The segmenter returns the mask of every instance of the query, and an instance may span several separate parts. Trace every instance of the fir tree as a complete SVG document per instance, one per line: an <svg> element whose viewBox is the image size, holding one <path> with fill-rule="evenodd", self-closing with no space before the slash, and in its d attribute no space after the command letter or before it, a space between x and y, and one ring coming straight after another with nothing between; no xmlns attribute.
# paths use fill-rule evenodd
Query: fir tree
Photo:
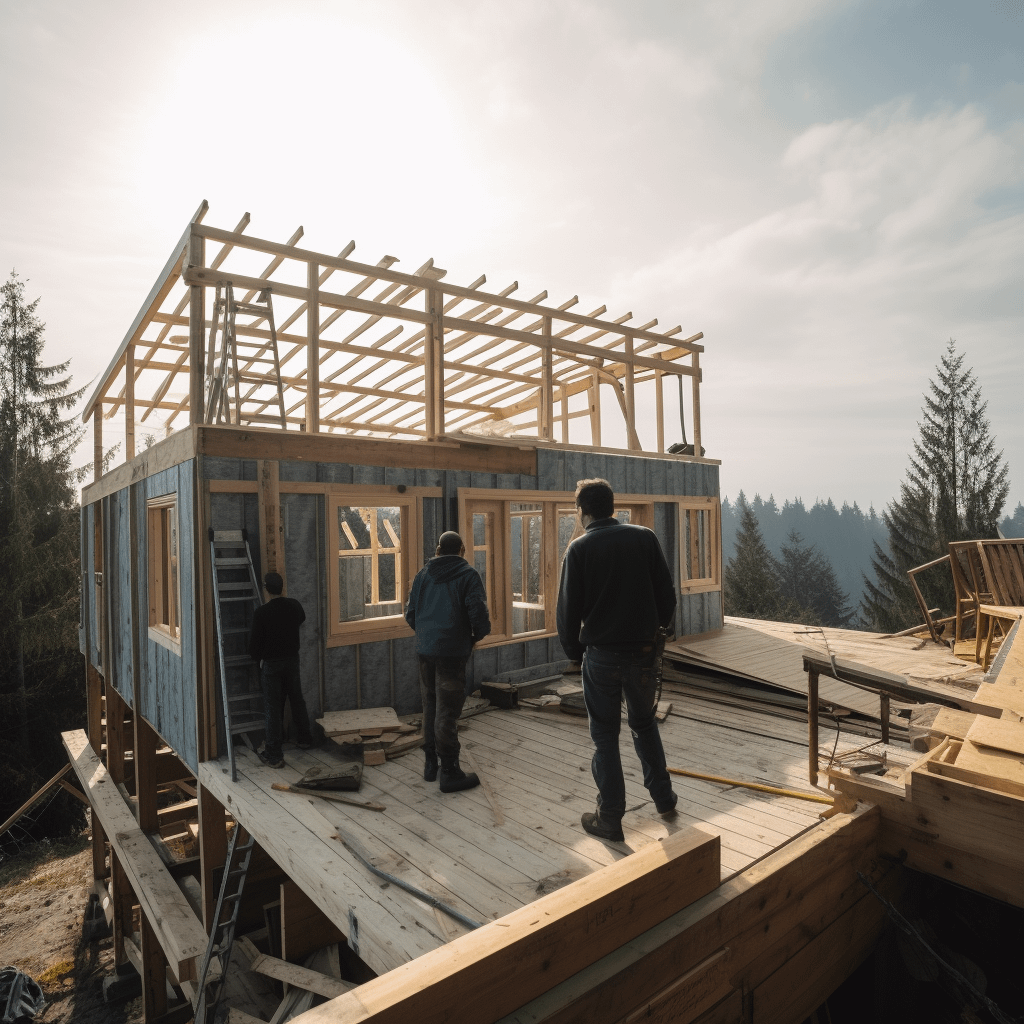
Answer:
<svg viewBox="0 0 1024 1024"><path fill-rule="evenodd" d="M739 525L734 554L724 568L724 597L726 614L748 618L773 619L778 617L781 605L779 589L779 565L765 543L754 511L741 492L735 507L739 515Z"/></svg>
<svg viewBox="0 0 1024 1024"><path fill-rule="evenodd" d="M0 555L8 582L0 592L0 716L8 740L0 749L0 776L9 781L0 803L26 797L52 768L47 761L49 738L80 720L82 703L77 635L79 596L79 513L72 481L71 458L83 431L68 414L84 390L72 391L67 362L50 367L42 363L44 325L36 317L38 301L24 302L24 284L14 272L0 287Z"/></svg>
<svg viewBox="0 0 1024 1024"><path fill-rule="evenodd" d="M874 581L865 578L866 592L861 606L864 617L877 629L894 632L920 623L921 614L906 572L947 553L950 541L996 537L999 518L1009 490L1008 470L1001 451L996 450L979 384L951 339L925 394L921 422L899 498L890 503L882 517L888 536L888 552L875 542ZM939 607L946 615L952 611L955 599L950 574L933 572L918 578L928 607Z"/></svg>
<svg viewBox="0 0 1024 1024"><path fill-rule="evenodd" d="M804 546L803 539L795 529L788 534L788 543L783 545L780 563L780 592L783 600L800 610L800 616L793 621L843 628L848 626L853 613L848 604L848 596L840 587L831 563L814 545Z"/></svg>

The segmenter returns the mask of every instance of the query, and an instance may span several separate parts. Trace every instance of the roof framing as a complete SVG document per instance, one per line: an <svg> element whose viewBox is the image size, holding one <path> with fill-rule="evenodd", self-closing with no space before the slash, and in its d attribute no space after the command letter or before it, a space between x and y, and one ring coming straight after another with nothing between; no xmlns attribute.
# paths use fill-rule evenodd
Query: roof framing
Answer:
<svg viewBox="0 0 1024 1024"><path fill-rule="evenodd" d="M642 451L637 429L637 386L654 381L658 452L665 452L663 378L690 378L693 451L700 453L700 333L683 339L681 326L656 333L657 319L633 326L631 312L609 320L604 305L587 313L575 311L576 295L557 306L546 304L547 291L526 300L513 298L516 282L498 292L484 292L485 275L466 285L453 284L431 259L412 274L392 269L397 258L386 255L374 265L353 260L354 241L333 256L298 247L301 227L284 243L247 235L248 213L232 231L203 223L209 204L201 203L84 408L83 420L93 419L98 475L102 458L102 421L118 415L125 417L126 458L134 456L136 423L161 423L166 432L203 421L213 377L215 294L228 283L244 303L269 289L273 305L286 430L395 438L510 437L532 443L601 445L601 399L610 390L625 426L626 450ZM262 361L272 349L267 316L237 314L235 333L250 343L239 363L241 403L232 412L239 425L259 422L278 408L276 372Z"/></svg>

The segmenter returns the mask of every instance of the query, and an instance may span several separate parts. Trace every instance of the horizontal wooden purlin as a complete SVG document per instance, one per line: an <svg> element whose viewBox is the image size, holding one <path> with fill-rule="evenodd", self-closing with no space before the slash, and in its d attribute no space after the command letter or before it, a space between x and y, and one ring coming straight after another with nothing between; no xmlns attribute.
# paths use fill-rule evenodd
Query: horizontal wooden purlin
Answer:
<svg viewBox="0 0 1024 1024"><path fill-rule="evenodd" d="M592 360L613 354L621 358L622 354L571 342L565 339L551 339L508 327L481 325L476 321L444 317L445 329L469 331L479 335L524 343L540 349L551 347L554 351L585 356ZM431 321L430 314L401 306L380 303L333 293L319 292L319 301L322 306L352 310L425 324ZM198 268L187 268L182 276L186 283L210 285L219 280L229 280L237 286L260 290L268 287L275 293L302 300L308 300L308 289L271 280L216 273ZM644 356L635 355L629 360L632 364L661 370L670 369L673 374L693 375L697 372L691 368ZM336 345L338 351L350 351L347 347ZM616 333L623 333L623 327L614 327ZM402 358L396 353L389 353L388 357ZM237 326L236 334L247 333ZM321 339L321 344L330 343L325 339Z"/></svg>
<svg viewBox="0 0 1024 1024"><path fill-rule="evenodd" d="M533 448L491 446L481 438L466 438L468 445L453 442L434 442L426 446L420 442L333 434L309 434L270 428L242 428L227 426L201 426L194 428L197 432L196 446L199 454L250 459L256 457L278 460L352 464L414 469L449 469L531 475L537 474L536 453Z"/></svg>
<svg viewBox="0 0 1024 1024"><path fill-rule="evenodd" d="M352 273L424 289L438 287L435 280L376 267L262 239L197 224L193 229L196 234L263 252L276 254L303 262L314 262L323 267L332 267ZM444 294L490 303L503 308L514 309L584 326L605 330L663 344L666 337L653 332L630 328L587 316L484 292L474 289L445 282L442 289ZM703 352L704 346L688 345L688 351Z"/></svg>
<svg viewBox="0 0 1024 1024"><path fill-rule="evenodd" d="M90 744L83 729L62 733L62 739L76 774L123 870L177 980L186 981L196 978L196 961L206 950L207 936L201 923L145 833L139 828L137 820Z"/></svg>

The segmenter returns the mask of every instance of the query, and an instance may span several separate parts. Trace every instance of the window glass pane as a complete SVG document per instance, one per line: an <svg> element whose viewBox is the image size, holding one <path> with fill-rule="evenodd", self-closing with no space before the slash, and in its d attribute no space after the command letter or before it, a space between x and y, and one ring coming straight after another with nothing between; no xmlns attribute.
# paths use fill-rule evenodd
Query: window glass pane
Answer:
<svg viewBox="0 0 1024 1024"><path fill-rule="evenodd" d="M683 528L682 532L683 550L683 559L685 578L689 580L712 578L710 542L710 533L711 515L710 510L687 509L683 511Z"/></svg>
<svg viewBox="0 0 1024 1024"><path fill-rule="evenodd" d="M339 622L402 615L403 589L401 547L403 506L358 507L342 505L337 507L338 535L337 569Z"/></svg>
<svg viewBox="0 0 1024 1024"><path fill-rule="evenodd" d="M493 560L494 512L473 512L472 517L472 529L473 543L472 564L483 580L489 608L494 608L491 589L493 578L492 568Z"/></svg>
<svg viewBox="0 0 1024 1024"><path fill-rule="evenodd" d="M535 503L514 503L510 504L510 530L513 612L513 634L537 631L545 628L543 564L543 520L542 505Z"/></svg>
<svg viewBox="0 0 1024 1024"><path fill-rule="evenodd" d="M630 524L630 510L626 509L615 510L614 516L621 524Z"/></svg>
<svg viewBox="0 0 1024 1024"><path fill-rule="evenodd" d="M558 560L560 565L570 541L583 532L581 523L575 510L560 509L558 515Z"/></svg>

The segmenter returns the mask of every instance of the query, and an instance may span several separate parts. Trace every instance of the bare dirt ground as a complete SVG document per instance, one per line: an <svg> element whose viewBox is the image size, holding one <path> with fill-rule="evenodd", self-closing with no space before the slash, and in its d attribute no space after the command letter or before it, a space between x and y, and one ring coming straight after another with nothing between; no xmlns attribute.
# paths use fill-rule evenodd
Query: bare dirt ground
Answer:
<svg viewBox="0 0 1024 1024"><path fill-rule="evenodd" d="M91 854L86 835L75 841L0 862L0 966L12 965L32 977L43 989L48 1004L35 1019L43 1024L135 1024L142 1021L141 999L110 1005L103 1001L102 980L113 971L112 939L86 942L82 939L83 918L90 892Z"/></svg>

